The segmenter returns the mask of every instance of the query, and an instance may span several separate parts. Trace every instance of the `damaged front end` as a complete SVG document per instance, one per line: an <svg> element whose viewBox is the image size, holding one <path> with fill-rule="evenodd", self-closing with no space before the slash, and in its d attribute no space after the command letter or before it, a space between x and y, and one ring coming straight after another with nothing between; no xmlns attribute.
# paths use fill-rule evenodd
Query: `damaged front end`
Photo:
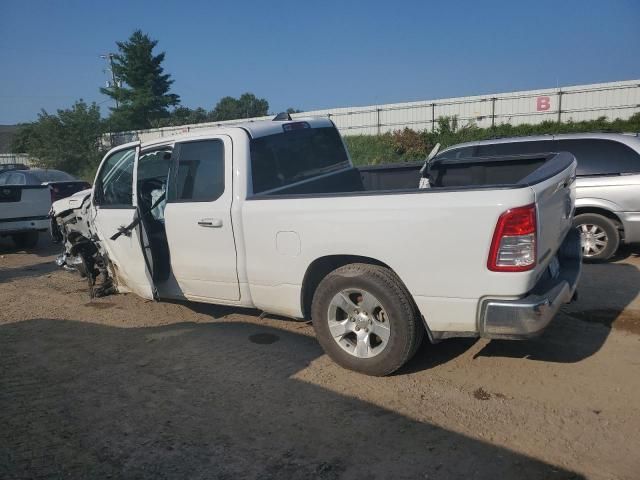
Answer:
<svg viewBox="0 0 640 480"><path fill-rule="evenodd" d="M58 266L70 271L76 271L87 280L90 298L105 296L116 292L107 257L102 250L97 235L92 230L90 215L90 202L91 190L84 190L64 199L54 202L50 211L51 225L51 237L55 243L60 243L63 247L63 251L55 260Z"/></svg>

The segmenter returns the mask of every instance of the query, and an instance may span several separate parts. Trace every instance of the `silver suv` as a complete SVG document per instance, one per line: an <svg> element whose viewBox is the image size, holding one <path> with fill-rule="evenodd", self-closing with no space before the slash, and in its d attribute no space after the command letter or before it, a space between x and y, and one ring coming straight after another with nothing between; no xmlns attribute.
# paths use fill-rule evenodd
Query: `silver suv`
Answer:
<svg viewBox="0 0 640 480"><path fill-rule="evenodd" d="M640 139L637 134L580 133L507 138L466 143L453 146L439 153L436 159L447 158L477 157L548 152L568 151L578 159L576 210L574 224L581 232L584 258L593 261L604 261L614 255L620 244L640 242Z"/></svg>

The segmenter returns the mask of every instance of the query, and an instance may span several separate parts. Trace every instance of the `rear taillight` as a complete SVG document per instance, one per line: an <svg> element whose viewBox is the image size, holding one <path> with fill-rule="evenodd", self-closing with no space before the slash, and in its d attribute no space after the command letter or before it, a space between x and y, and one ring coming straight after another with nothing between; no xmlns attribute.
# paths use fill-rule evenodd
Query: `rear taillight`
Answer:
<svg viewBox="0 0 640 480"><path fill-rule="evenodd" d="M536 237L537 229L535 204L512 209L503 213L499 218L493 236L487 265L490 271L511 272L528 271L536 266Z"/></svg>

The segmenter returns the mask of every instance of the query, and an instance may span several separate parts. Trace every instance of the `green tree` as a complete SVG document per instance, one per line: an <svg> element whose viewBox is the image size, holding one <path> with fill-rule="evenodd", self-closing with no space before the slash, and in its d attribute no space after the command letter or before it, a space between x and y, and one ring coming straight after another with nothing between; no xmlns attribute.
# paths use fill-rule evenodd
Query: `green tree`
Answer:
<svg viewBox="0 0 640 480"><path fill-rule="evenodd" d="M223 97L216 105L211 114L211 121L220 121L256 117L268 115L269 104L266 99L258 99L253 93L244 93L237 99L231 96Z"/></svg>
<svg viewBox="0 0 640 480"><path fill-rule="evenodd" d="M286 113L291 114L300 113L304 112L302 110L291 107L289 107L288 109L287 107Z"/></svg>
<svg viewBox="0 0 640 480"><path fill-rule="evenodd" d="M121 130L142 129L151 127L161 119L169 117L169 108L178 105L180 101L179 96L169 92L173 82L169 74L165 74L161 65L165 58L164 51L154 56L153 51L158 42L152 39L141 31L137 29L126 42L117 42L119 53L113 56L113 71L116 78L116 84L106 88L101 88L102 93L114 99L119 105L113 109L109 121L111 129Z"/></svg>
<svg viewBox="0 0 640 480"><path fill-rule="evenodd" d="M98 105L94 103L88 104L81 99L68 109L59 109L56 114L50 114L42 109L37 121L21 125L12 145L12 151L16 153L26 153L36 160L39 166L64 170L72 174L90 178L101 158L100 138L103 131L103 123Z"/></svg>
<svg viewBox="0 0 640 480"><path fill-rule="evenodd" d="M211 121L211 113L202 108L191 109L187 107L179 106L171 112L169 117L158 122L158 126L174 126L196 124Z"/></svg>

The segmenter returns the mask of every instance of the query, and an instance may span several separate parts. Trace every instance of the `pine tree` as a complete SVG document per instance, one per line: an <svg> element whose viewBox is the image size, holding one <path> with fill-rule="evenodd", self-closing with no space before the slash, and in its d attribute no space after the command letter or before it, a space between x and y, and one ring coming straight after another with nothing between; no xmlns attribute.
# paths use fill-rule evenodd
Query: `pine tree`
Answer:
<svg viewBox="0 0 640 480"><path fill-rule="evenodd" d="M119 53L113 56L112 65L117 84L106 88L101 88L101 92L116 100L119 106L112 109L112 114L109 120L110 128L120 130L149 128L158 124L160 120L169 116L169 107L178 105L180 101L179 96L169 92L173 82L169 74L165 74L161 65L165 57L164 51L154 56L153 51L158 42L152 39L141 31L137 29L126 42L117 42Z"/></svg>

